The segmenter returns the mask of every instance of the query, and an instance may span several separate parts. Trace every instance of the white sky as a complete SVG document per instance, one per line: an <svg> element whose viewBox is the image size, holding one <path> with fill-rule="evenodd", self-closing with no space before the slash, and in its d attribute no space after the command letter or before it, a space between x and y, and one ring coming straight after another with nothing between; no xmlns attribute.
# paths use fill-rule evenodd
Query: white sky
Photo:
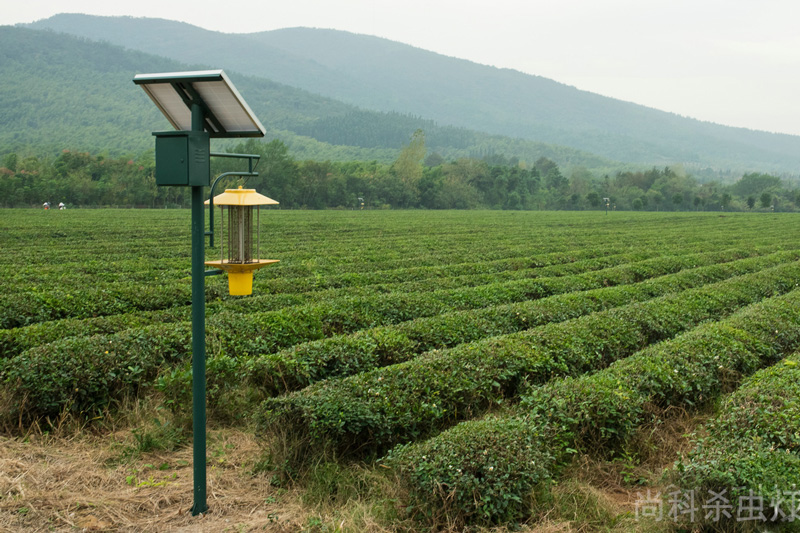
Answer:
<svg viewBox="0 0 800 533"><path fill-rule="evenodd" d="M0 11L0 25L30 22L64 12L155 17L187 22L207 29L232 33L245 33L297 26L338 29L388 38L450 56L539 75L589 91L720 124L800 135L800 2L796 0L213 0L69 0L10 0Z"/></svg>

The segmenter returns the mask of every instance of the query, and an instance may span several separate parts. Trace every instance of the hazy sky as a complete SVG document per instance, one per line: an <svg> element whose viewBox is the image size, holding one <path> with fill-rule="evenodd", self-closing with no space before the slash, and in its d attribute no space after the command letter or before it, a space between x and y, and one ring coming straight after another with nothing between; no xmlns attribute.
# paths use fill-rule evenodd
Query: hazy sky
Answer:
<svg viewBox="0 0 800 533"><path fill-rule="evenodd" d="M388 38L451 56L546 77L583 89L687 116L728 125L800 135L800 2L796 0L263 0L115 0L73 0L66 2L35 0L9 0L0 11L0 25L30 22L63 12L156 17L183 21L208 29L232 33L244 33L299 26L338 29Z"/></svg>

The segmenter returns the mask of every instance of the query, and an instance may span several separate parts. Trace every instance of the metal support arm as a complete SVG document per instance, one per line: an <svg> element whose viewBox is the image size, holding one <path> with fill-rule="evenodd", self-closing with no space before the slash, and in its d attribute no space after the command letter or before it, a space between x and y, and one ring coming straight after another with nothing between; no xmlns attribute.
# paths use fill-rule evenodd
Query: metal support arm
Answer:
<svg viewBox="0 0 800 533"><path fill-rule="evenodd" d="M248 159L248 172L237 172L239 171L226 172L216 177L212 184L210 189L209 210L209 231L205 232L205 235L209 236L209 247L214 248L214 196L216 185L222 178L232 176L238 176L251 177L258 176L258 173L254 172L254 167L253 162L255 159L257 167L261 155L253 154L241 154L218 152L213 152L209 155L213 157L220 157L233 158Z"/></svg>

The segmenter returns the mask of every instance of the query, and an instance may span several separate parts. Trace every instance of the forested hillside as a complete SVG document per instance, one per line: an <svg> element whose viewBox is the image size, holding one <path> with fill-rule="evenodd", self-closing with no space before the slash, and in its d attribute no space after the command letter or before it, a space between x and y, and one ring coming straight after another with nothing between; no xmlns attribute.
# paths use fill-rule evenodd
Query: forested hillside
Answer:
<svg viewBox="0 0 800 533"><path fill-rule="evenodd" d="M166 20L74 15L59 15L31 25L108 41L187 62L220 65L255 76L260 76L369 109L415 115L450 125L578 148L615 160L661 166L680 162L695 172L709 167L717 170L762 171L797 174L800 169L800 137L747 130L711 124L582 91L545 78L471 63L379 38L330 30L298 28L250 34L224 34Z"/></svg>
<svg viewBox="0 0 800 533"><path fill-rule="evenodd" d="M202 66L184 64L111 45L53 32L0 26L0 124L0 155L11 152L40 154L53 153L63 149L107 152L112 155L132 154L153 148L153 141L148 132L171 128L143 92L131 82L135 73L188 70ZM264 79L229 72L237 87L267 128L269 138L281 138L297 157L311 159L392 161L417 128L425 131L429 148L449 158L500 153L532 161L544 156L557 160L561 164L606 168L616 164L593 155L567 148L491 135L454 127L441 127L432 121L409 115L371 112Z"/></svg>
<svg viewBox="0 0 800 533"><path fill-rule="evenodd" d="M215 141L214 150L235 150L261 154L260 177L248 183L279 199L282 208L351 208L363 205L368 208L606 209L659 210L796 210L798 203L794 180L761 169L751 173L715 172L699 173L684 165L628 166L569 148L437 124L433 120L410 114L369 111L260 78L229 72L237 87L268 129L267 139L240 144ZM186 191L154 186L152 132L171 128L133 80L134 73L202 68L56 32L0 26L0 150L0 206L41 205L44 201L65 202L71 207L105 205L155 207L184 206L187 202ZM231 170L214 165L214 173Z"/></svg>

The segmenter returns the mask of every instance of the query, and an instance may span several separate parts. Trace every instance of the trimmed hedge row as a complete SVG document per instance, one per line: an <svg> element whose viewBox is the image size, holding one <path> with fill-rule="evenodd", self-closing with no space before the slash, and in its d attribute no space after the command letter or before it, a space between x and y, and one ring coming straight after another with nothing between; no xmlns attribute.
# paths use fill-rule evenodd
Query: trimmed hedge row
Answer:
<svg viewBox="0 0 800 533"><path fill-rule="evenodd" d="M637 252L576 261L571 263L560 263L545 267L508 272L504 276L485 274L468 275L441 280L433 278L394 284L386 283L376 287L328 289L316 292L292 294L266 294L250 298L207 301L207 315L211 315L223 311L247 313L271 311L318 301L329 301L343 298L370 297L378 293L405 292L427 292L438 289L475 287L486 283L548 275L554 277L600 269L637 260L652 254ZM168 323L190 320L191 308L185 305L153 311L144 311L87 318L68 318L33 323L27 326L0 330L0 358L9 357L36 346L68 337L111 333L158 323ZM560 257L566 260L572 257L561 253ZM76 304L81 304L72 298L66 298Z"/></svg>
<svg viewBox="0 0 800 533"><path fill-rule="evenodd" d="M409 361L346 378L323 381L286 396L264 400L257 414L259 428L266 433L278 429L315 456L315 449L325 446L343 455L379 451L390 445L415 439L460 420L472 417L515 396L522 382L542 383L556 376L575 375L605 367L612 361L626 356L653 342L667 338L707 320L727 315L739 307L792 289L800 272L800 264L794 262L706 286L510 335L492 338L443 351L434 351ZM684 286L704 283L715 269L724 270L725 264L696 271L694 281L687 275L681 280ZM624 287L633 294L647 287ZM676 281L674 291L684 288Z"/></svg>
<svg viewBox="0 0 800 533"><path fill-rule="evenodd" d="M92 289L71 290L54 287L66 278L73 279L76 271L92 273L106 267L108 263L67 261L65 266L51 263L53 272L39 268L23 278L36 278L43 290L28 290L0 295L0 329L9 329L35 323L66 318L84 318L147 310L165 309L190 302L190 285L188 281L188 264L181 270L181 279L173 279L177 260L165 250L160 250L160 257L168 268L163 272L171 279L156 281L157 285L142 283L107 283ZM499 255L508 257L481 262L466 262L454 265L420 267L416 266L397 268L403 262L389 261L390 270L375 271L376 264L370 261L363 265L365 272L354 272L355 265L348 265L349 272L342 274L327 272L323 275L305 266L284 264L256 278L256 289L274 294L366 285L426 279L438 277L445 279L460 275L480 273L489 274L571 262L623 253L643 253L650 238L647 232L628 234L624 241L608 247L594 246L575 250L573 241L565 250L536 256L519 255L529 253L530 245L520 245L510 251L504 251ZM227 285L214 280L207 284L207 301L226 297ZM117 262L124 268L141 263L141 258L129 259L123 254ZM19 276L19 258L15 258L16 266L11 270L8 280ZM103 253L86 253L91 256L103 255L109 251L107 246L102 248ZM690 240L687 249L698 248L700 244ZM81 242L85 252L93 249L90 243ZM774 239L761 240L774 248ZM154 276L154 271L150 270L143 277ZM291 276L294 270L298 271L296 276ZM499 254L487 254L493 258Z"/></svg>
<svg viewBox="0 0 800 533"><path fill-rule="evenodd" d="M137 311L164 309L191 304L191 287L186 273L181 280L161 281L153 284L137 283L127 279L124 283L105 283L88 289L82 285L77 291L64 288L60 281L65 275L58 272L59 286L45 290L29 290L0 295L0 329L15 328L37 323L68 318L86 318L120 314ZM302 278L285 277L257 282L257 287L272 294L304 292L365 285L430 279L431 283L426 290L436 287L434 277L443 276L447 279L456 275L497 273L509 270L520 270L538 267L563 264L610 255L612 251L599 249L552 253L537 257L515 257L487 262L429 267L409 267L386 271L329 275L322 277L305 274ZM209 282L206 289L206 301L227 297L227 283ZM47 277L37 273L40 286L48 286ZM255 302L232 305L244 306L250 311ZM620 263L625 261L625 257L619 257ZM287 273L285 267L280 274ZM611 264L617 264L610 258Z"/></svg>
<svg viewBox="0 0 800 533"><path fill-rule="evenodd" d="M466 288L531 278L564 276L602 269L648 258L654 255L643 252L629 252L582 259L567 253L549 254L544 258L534 260L544 266L532 266L530 257L525 259L528 266L514 270L490 269L485 272L474 272L471 265L460 265L444 267L422 267L378 272L367 278L332 281L327 278L312 279L306 284L298 284L291 280L267 280L288 284L277 289L272 282L264 286L270 293L292 292L299 298L304 298L308 301L325 301L339 297L371 296L396 292L406 293ZM250 298L230 299L224 303L227 310L251 313L255 311L270 310L261 306L260 300L271 295ZM756 253L750 250L741 249L743 253ZM689 253L683 250L679 253Z"/></svg>
<svg viewBox="0 0 800 533"><path fill-rule="evenodd" d="M734 506L731 520L705 520L704 513L697 517L702 522L730 531L742 528L735 520L737 513L736 505L740 498L754 494L763 498L762 518L755 522L779 522L796 521L797 513L792 507L797 505L796 492L800 486L800 354L796 353L781 361L748 377L737 390L725 398L719 410L718 416L705 425L707 436L695 437L695 449L676 463L672 480L688 494L691 490L699 497L708 495L710 490L720 494L725 489L725 496ZM777 508L770 507L770 502L782 502ZM800 524L794 522L795 531Z"/></svg>
<svg viewBox="0 0 800 533"><path fill-rule="evenodd" d="M0 329L14 328L36 323L72 317L84 318L125 313L136 311L156 310L189 305L191 301L191 285L187 282L180 284L142 285L138 284L119 284L113 288L85 288L77 292L73 292L51 289L31 292L0 295ZM209 289L207 299L219 298L220 294Z"/></svg>
<svg viewBox="0 0 800 533"><path fill-rule="evenodd" d="M10 329L0 330L0 360L13 357L29 349L52 342L56 342L71 337L87 337L100 334L111 334L129 329L142 328L155 324L162 324L186 321L191 318L191 309L188 305L165 310L151 311L113 315L85 319L71 318L37 323L27 326Z"/></svg>
<svg viewBox="0 0 800 533"><path fill-rule="evenodd" d="M560 232L554 232L550 238L538 243L532 241L499 254L493 247L476 249L473 245L465 244L468 253L461 252L449 254L448 260L427 261L399 254L398 259L378 263L367 261L361 264L348 263L339 267L324 267L318 270L314 264L305 269L299 268L296 276L287 271L288 264L267 271L255 279L256 287L271 292L278 292L372 284L429 278L444 278L461 275L486 274L536 268L625 253L657 250L661 253L699 252L738 246L749 236L758 244L758 249L774 251L782 246L794 247L793 243L783 234L768 235L763 231L750 231L738 226L735 238L721 238L723 231L713 236L707 234L687 235L679 242L665 243L662 237L654 237L651 229L629 229L611 232L604 237L603 233L596 233L589 238L572 236L566 240ZM530 255L530 250L546 249L549 253ZM431 253L437 253L437 248L428 248L425 258ZM398 249L392 249L393 254L398 254ZM424 243L418 243L418 247L424 247Z"/></svg>
<svg viewBox="0 0 800 533"><path fill-rule="evenodd" d="M602 271L578 276L524 280L456 290L402 294L395 293L359 298L344 297L322 305L303 305L271 312L243 314L220 312L207 318L207 352L210 358L208 381L241 378L232 368L239 363L230 360L231 354L239 357L272 351L304 341L385 323L398 323L417 316L432 315L456 308L468 308L526 299L558 290L567 292L588 283L610 283L614 278L613 272L606 275ZM172 333L192 329L189 323L180 322L129 330L116 334L69 338L42 345L5 360L6 364L0 366L0 379L18 399L17 411L32 418L56 414L60 401L62 408L71 405L79 411L97 408L123 388L116 387L89 406L66 390L59 396L48 395L38 399L28 398L37 387L47 390L58 390L64 382L57 367L50 367L50 376L46 371L48 361L63 358L65 353L81 360L74 363L92 368L91 363L98 342L113 344L119 357L116 373L123 373L130 361L141 360L149 377L164 362L152 357L148 350L142 351L141 337L153 336L153 345L163 347L167 353L190 353L190 339ZM171 396L180 397L192 381L188 361L184 367L174 370L162 382L162 387ZM23 368L34 366L41 369L28 379L14 381L9 370L18 365ZM704 260L713 261L730 259L745 252L729 251L702 257L689 257L689 263ZM633 264L614 268L640 277L646 271L646 265ZM101 383L107 378L101 373L108 370L110 363L96 367L95 381ZM666 261L674 265L681 265L682 258ZM211 365L215 356L226 364ZM82 355L77 347L86 345ZM215 368L220 370L220 376L215 376Z"/></svg>
<svg viewBox="0 0 800 533"><path fill-rule="evenodd" d="M208 318L211 341L228 356L245 357L269 353L300 343L353 332L382 325L396 324L423 317L430 317L453 311L477 309L541 298L548 296L644 279L653 265L664 260L655 259L572 276L519 280L479 286L429 292L395 293L346 297L321 304L298 306L273 312L238 314L222 312ZM675 269L706 259L712 262L729 261L745 255L753 255L753 251L734 250L705 255L692 256L688 259L679 257L672 259ZM798 257L797 252L781 252L787 255L771 264Z"/></svg>
<svg viewBox="0 0 800 533"><path fill-rule="evenodd" d="M460 276L491 275L552 266L556 266L631 253L629 246L610 248L595 247L586 249L555 252L535 256L525 255L480 261L462 262L454 264L400 267L381 269L371 264L369 270L361 271L351 271L321 276L311 273L302 277L284 277L259 280L256 286L271 293L288 292L303 292L326 289L438 279L443 280Z"/></svg>
<svg viewBox="0 0 800 533"><path fill-rule="evenodd" d="M486 337L524 330L540 324L562 321L599 310L626 304L633 300L650 298L682 287L758 270L800 257L800 252L782 252L768 256L721 266L718 262L730 260L746 252L727 251L713 254L691 254L681 257L660 258L584 274L569 281L571 287L586 283L597 286L631 283L642 278L651 278L698 264L712 264L704 273L690 272L676 277L668 276L634 290L629 287L599 289L587 292L575 292L558 297L446 314L368 329L351 335L340 335L297 345L285 350L253 357L231 357L235 353L227 349L210 354L207 376L209 404L213 406L222 394L239 386L243 377L264 394L270 396L300 388L323 379L351 375L406 360L431 349L451 346ZM156 387L164 393L171 404L180 405L191 397L191 368L188 362L179 367L165 370L156 382ZM285 326L276 326L274 331L283 331ZM558 284L557 280L543 280Z"/></svg>
<svg viewBox="0 0 800 533"><path fill-rule="evenodd" d="M561 296L476 310L456 312L418 319L391 326L382 326L346 336L337 336L301 344L288 349L255 357L246 362L245 371L248 381L270 396L300 389L312 383L326 379L351 375L411 359L421 353L435 349L442 349L492 336L513 333L551 322L560 322L586 314L661 294L674 289L676 279L669 277L644 286L637 294L627 289L611 288L572 293L567 288ZM653 259L581 275L579 280L588 282L581 289L606 285L624 285L702 265L715 265L743 255L743 251L727 251L719 253L687 255ZM705 280L719 280L728 275L751 272L798 258L799 254L784 252L708 270L713 274ZM695 279L696 273L687 274Z"/></svg>
<svg viewBox="0 0 800 533"><path fill-rule="evenodd" d="M29 420L40 417L58 415L64 408L76 413L90 414L102 410L115 401L130 395L136 395L140 388L153 381L161 365L173 363L190 356L191 326L183 324L176 324L169 327L152 326L111 335L69 338L59 342L34 348L10 359L0 360L1 403L11 409L0 416L12 420Z"/></svg>
<svg viewBox="0 0 800 533"><path fill-rule="evenodd" d="M594 374L556 380L539 387L529 387L520 404L504 414L461 424L427 441L398 446L386 457L386 463L394 468L409 491L410 502L424 515L446 513L449 519L462 523L495 523L519 519L525 515L533 491L546 488L545 482L557 474L576 448L584 447L596 453L615 450L643 423L672 405L690 407L710 401L737 384L740 378L800 347L800 289L743 309L724 321L705 324L672 340L649 347Z"/></svg>

